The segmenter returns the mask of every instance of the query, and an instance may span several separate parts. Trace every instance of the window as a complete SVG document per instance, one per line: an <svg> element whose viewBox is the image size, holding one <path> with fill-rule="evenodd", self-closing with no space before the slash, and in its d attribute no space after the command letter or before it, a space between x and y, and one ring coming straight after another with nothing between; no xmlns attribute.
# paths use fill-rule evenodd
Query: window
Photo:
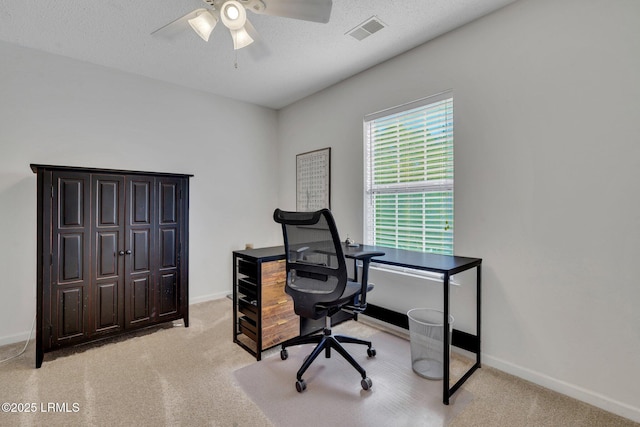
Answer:
<svg viewBox="0 0 640 427"><path fill-rule="evenodd" d="M453 206L453 93L449 91L444 93L366 116L364 120L365 157L365 243L374 245L442 254L453 254L454 211Z"/></svg>

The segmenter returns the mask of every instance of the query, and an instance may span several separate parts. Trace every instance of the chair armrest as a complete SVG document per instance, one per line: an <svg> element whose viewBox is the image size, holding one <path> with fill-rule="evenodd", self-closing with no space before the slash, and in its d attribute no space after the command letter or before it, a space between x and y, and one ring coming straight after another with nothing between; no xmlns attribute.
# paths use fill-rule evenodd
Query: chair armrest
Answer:
<svg viewBox="0 0 640 427"><path fill-rule="evenodd" d="M383 256L386 254L384 252L376 251L361 251L350 254L350 257L363 262L363 269L361 281L361 291L359 295L355 304L357 309L360 311L364 311L367 305L366 300L367 291L370 290L368 282L368 271L371 258L378 256Z"/></svg>
<svg viewBox="0 0 640 427"><path fill-rule="evenodd" d="M369 259L369 260L374 257L380 256L384 256L386 252L374 251L358 251L360 252L355 252L350 254L349 256L355 259L360 260Z"/></svg>

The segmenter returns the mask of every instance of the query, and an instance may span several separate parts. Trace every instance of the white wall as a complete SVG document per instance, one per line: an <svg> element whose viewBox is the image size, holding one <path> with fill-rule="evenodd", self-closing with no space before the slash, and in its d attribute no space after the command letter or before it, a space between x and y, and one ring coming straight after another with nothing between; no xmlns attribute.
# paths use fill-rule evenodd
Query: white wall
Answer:
<svg viewBox="0 0 640 427"><path fill-rule="evenodd" d="M231 251L251 242L258 246L271 244L278 231L271 218L277 195L277 180L272 171L277 162L276 143L276 111L198 92L0 42L0 194L0 345L26 339L36 308L36 177L28 167L33 163L194 174L190 184L190 300L194 302L226 295L231 290Z"/></svg>
<svg viewBox="0 0 640 427"><path fill-rule="evenodd" d="M523 0L279 111L280 175L280 206L295 208L294 154L328 146L332 147L332 205L341 233L362 240L363 168L362 118L366 114L453 88L455 116L455 253L483 258L483 362L640 422L640 319L637 263L640 258L640 152L638 120L640 115L640 5L636 0ZM424 300L417 302L407 290L407 279L378 276L370 301L398 309L438 304L441 297L436 287L422 286ZM470 324L474 281L466 276L454 293L453 314L463 327ZM375 35L364 42L375 44Z"/></svg>

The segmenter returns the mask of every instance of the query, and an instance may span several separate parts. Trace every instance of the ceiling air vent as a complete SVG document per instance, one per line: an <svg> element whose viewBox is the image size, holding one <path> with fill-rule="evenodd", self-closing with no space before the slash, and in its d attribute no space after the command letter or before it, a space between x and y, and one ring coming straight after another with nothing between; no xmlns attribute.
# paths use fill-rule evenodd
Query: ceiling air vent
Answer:
<svg viewBox="0 0 640 427"><path fill-rule="evenodd" d="M375 15L371 17L351 30L346 33L346 34L351 36L360 41L371 35L376 32L386 27Z"/></svg>

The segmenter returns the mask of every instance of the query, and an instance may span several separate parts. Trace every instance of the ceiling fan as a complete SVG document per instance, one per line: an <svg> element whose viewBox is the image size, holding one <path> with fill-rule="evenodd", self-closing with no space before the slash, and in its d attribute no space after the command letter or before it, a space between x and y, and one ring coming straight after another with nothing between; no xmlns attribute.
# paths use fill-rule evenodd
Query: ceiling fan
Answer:
<svg viewBox="0 0 640 427"><path fill-rule="evenodd" d="M152 34L168 32L184 26L187 22L191 27L203 40L208 41L211 33L219 21L230 31L235 50L243 48L253 43L257 33L247 18L246 10L259 14L277 16L322 23L328 23L332 7L332 0L202 0L209 7L197 9L152 32Z"/></svg>

